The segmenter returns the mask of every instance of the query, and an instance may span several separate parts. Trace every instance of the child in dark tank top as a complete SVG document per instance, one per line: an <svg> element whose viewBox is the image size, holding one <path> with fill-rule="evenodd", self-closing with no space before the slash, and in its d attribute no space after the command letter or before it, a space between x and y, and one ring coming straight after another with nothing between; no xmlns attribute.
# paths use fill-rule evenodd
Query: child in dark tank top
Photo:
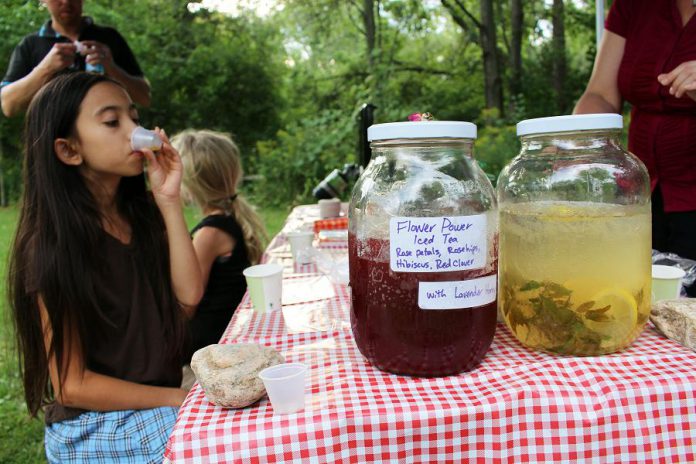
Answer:
<svg viewBox="0 0 696 464"><path fill-rule="evenodd" d="M219 341L246 290L246 282L242 272L247 266L259 263L267 236L263 223L252 207L237 191L243 174L239 149L228 134L206 130L187 130L172 137L172 144L181 154L184 167L184 193L197 205L204 217L191 231L193 242L205 287L205 293L189 323L191 341L186 357L187 363L196 350Z"/></svg>

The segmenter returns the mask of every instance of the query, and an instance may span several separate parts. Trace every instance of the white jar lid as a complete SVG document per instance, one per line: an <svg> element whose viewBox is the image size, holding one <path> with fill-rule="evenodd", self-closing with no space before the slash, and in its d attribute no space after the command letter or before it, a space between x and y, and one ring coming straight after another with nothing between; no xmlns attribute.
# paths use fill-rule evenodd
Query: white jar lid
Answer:
<svg viewBox="0 0 696 464"><path fill-rule="evenodd" d="M567 132L587 130L610 129L623 129L623 119L620 114L608 113L602 113L600 114L591 114L569 115L540 118L524 120L517 124L517 135L522 136L536 134Z"/></svg>
<svg viewBox="0 0 696 464"><path fill-rule="evenodd" d="M434 138L458 138L475 139L477 136L477 127L474 123L459 121L410 121L406 122L397 122L371 125L368 129L368 141L382 140L401 139Z"/></svg>

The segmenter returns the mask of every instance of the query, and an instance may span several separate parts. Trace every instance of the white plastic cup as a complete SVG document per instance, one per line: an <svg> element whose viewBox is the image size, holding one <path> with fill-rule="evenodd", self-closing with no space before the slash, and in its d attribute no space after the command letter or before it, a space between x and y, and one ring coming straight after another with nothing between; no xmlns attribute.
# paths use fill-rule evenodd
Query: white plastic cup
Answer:
<svg viewBox="0 0 696 464"><path fill-rule="evenodd" d="M286 234L287 239L290 244L292 256L296 263L301 264L307 264L312 261L313 253L313 245L314 233L310 231L300 231L296 232L290 232Z"/></svg>
<svg viewBox="0 0 696 464"><path fill-rule="evenodd" d="M680 268L674 266L658 265L652 265L652 303L662 300L675 299L680 297L682 282L682 278L686 275L685 271Z"/></svg>
<svg viewBox="0 0 696 464"><path fill-rule="evenodd" d="M288 414L300 411L304 409L305 401L304 390L305 392L306 373L309 367L302 363L283 363L266 368L259 373L259 377L263 382L270 401L273 407L274 412L278 414Z"/></svg>
<svg viewBox="0 0 696 464"><path fill-rule="evenodd" d="M163 141L156 132L146 129L141 126L137 126L131 133L131 146L134 151L141 150L145 148L149 149L153 151L161 150Z"/></svg>
<svg viewBox="0 0 696 464"><path fill-rule="evenodd" d="M322 199L318 201L319 208L320 218L324 219L331 218L339 217L341 210L341 204L340 199L334 198L332 199Z"/></svg>
<svg viewBox="0 0 696 464"><path fill-rule="evenodd" d="M282 275L283 267L277 264L259 264L244 269L243 274L246 279L248 289L253 306L256 312L263 313L278 310L282 308Z"/></svg>

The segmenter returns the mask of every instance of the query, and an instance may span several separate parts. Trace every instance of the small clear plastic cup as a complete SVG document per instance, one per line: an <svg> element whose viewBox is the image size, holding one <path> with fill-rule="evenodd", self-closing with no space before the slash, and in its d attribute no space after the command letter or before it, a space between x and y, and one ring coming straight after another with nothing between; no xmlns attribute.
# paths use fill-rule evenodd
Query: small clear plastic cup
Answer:
<svg viewBox="0 0 696 464"><path fill-rule="evenodd" d="M295 232L289 232L285 235L290 244L292 256L296 263L301 264L307 264L312 262L313 254L313 245L314 233L311 231L297 231Z"/></svg>
<svg viewBox="0 0 696 464"><path fill-rule="evenodd" d="M283 267L277 264L259 264L247 268L243 270L252 304L256 312L263 313L281 309L282 307L282 277Z"/></svg>
<svg viewBox="0 0 696 464"><path fill-rule="evenodd" d="M86 46L82 44L82 42L76 40L72 43L75 45L77 53L82 55L86 54Z"/></svg>
<svg viewBox="0 0 696 464"><path fill-rule="evenodd" d="M300 411L304 409L305 401L304 390L305 392L306 373L309 367L302 363L283 363L266 368L259 373L259 377L263 382L270 401L273 407L274 412L278 414L288 414Z"/></svg>
<svg viewBox="0 0 696 464"><path fill-rule="evenodd" d="M145 148L155 151L160 150L163 142L156 132L146 129L141 126L137 126L131 133L131 146L134 151L141 150Z"/></svg>
<svg viewBox="0 0 696 464"><path fill-rule="evenodd" d="M678 267L662 265L652 265L652 302L670 299L676 299L680 297L682 284L682 280L685 275L685 271Z"/></svg>

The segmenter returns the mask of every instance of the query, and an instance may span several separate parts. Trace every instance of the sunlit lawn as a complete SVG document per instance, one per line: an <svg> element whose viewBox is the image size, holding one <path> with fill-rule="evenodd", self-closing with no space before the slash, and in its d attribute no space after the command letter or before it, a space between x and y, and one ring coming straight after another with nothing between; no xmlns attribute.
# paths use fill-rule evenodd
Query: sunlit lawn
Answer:
<svg viewBox="0 0 696 464"><path fill-rule="evenodd" d="M18 215L17 207L0 208L0 328L0 463L26 463L45 462L43 446L43 424L41 419L29 420L23 397L21 383L18 372L14 346L13 330L8 311L5 277L8 249L12 240ZM271 237L279 231L289 211L281 208L270 209L260 211ZM191 227L201 217L192 209L186 208L186 220Z"/></svg>

